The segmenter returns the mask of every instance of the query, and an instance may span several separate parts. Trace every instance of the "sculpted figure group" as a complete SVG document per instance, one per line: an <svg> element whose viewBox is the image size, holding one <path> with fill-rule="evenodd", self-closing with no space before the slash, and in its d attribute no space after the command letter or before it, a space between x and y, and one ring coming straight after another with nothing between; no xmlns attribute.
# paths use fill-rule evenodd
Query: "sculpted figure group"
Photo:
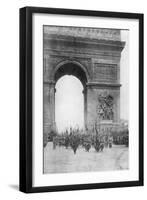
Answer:
<svg viewBox="0 0 147 200"><path fill-rule="evenodd" d="M114 116L113 109L113 97L109 95L99 95L98 100L98 106L97 111L99 120L113 120L113 114Z"/></svg>

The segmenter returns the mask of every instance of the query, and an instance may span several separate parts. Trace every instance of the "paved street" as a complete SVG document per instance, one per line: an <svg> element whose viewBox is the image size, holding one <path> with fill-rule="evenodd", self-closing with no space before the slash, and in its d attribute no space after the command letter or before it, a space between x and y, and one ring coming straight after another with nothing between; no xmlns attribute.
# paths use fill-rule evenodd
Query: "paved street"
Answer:
<svg viewBox="0 0 147 200"><path fill-rule="evenodd" d="M122 145L113 145L112 149L106 148L105 148L103 152L96 152L92 147L89 152L86 152L83 148L79 148L76 153L75 155L72 150L73 149L67 148L69 149L65 149L65 147L58 147L58 145L54 151L53 149L52 142L49 142L45 148L44 151L44 173L57 173L78 172L98 171L115 170L119 170L128 169L129 164L128 161L128 148Z"/></svg>

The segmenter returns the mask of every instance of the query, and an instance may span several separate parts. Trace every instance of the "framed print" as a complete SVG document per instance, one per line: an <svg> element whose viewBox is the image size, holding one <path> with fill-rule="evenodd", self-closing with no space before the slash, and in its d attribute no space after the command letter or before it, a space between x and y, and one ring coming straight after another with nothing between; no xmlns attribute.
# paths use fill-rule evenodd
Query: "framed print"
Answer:
<svg viewBox="0 0 147 200"><path fill-rule="evenodd" d="M110 12L83 10L77 10L50 8L26 7L20 9L20 191L29 193L36 192L44 192L106 188L137 186L143 186L143 14Z"/></svg>

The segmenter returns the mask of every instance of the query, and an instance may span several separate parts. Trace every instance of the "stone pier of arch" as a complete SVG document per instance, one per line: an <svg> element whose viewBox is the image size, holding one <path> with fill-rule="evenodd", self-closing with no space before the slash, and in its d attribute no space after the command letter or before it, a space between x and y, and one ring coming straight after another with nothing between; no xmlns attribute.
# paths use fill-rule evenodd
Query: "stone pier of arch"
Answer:
<svg viewBox="0 0 147 200"><path fill-rule="evenodd" d="M85 127L89 129L93 127L94 123L99 123L104 124L105 121L111 124L112 126L119 123L120 117L120 65L121 53L124 47L125 43L121 41L120 30L108 29L80 28L74 27L43 26L43 31L44 37L43 42L43 79L43 114L44 140L47 140L48 135L51 131L55 129L55 85L59 78L65 75L74 75L80 80L83 85L84 89L84 115ZM113 97L113 104L111 110L113 113L113 117L106 116L102 115L101 107L99 97L105 99L108 97Z"/></svg>

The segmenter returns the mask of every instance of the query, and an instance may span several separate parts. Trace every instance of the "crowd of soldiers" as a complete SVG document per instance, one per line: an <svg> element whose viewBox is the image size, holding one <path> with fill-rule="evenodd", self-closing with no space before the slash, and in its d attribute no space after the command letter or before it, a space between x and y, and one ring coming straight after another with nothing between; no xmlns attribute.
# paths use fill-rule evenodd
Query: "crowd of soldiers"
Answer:
<svg viewBox="0 0 147 200"><path fill-rule="evenodd" d="M87 131L80 130L79 128L70 128L69 132L67 129L66 131L61 134L56 134L53 136L51 141L53 142L53 149L56 149L57 146L63 146L67 149L69 148L73 149L74 154L76 154L77 149L80 147L84 148L85 150L85 151L89 152L92 147L94 148L96 152L104 151L102 150L105 148L112 148L113 144L123 144L127 146L128 146L128 131L125 135L124 133L118 134L117 135L112 132L108 134L101 133L100 131L95 130L95 133L91 133Z"/></svg>

